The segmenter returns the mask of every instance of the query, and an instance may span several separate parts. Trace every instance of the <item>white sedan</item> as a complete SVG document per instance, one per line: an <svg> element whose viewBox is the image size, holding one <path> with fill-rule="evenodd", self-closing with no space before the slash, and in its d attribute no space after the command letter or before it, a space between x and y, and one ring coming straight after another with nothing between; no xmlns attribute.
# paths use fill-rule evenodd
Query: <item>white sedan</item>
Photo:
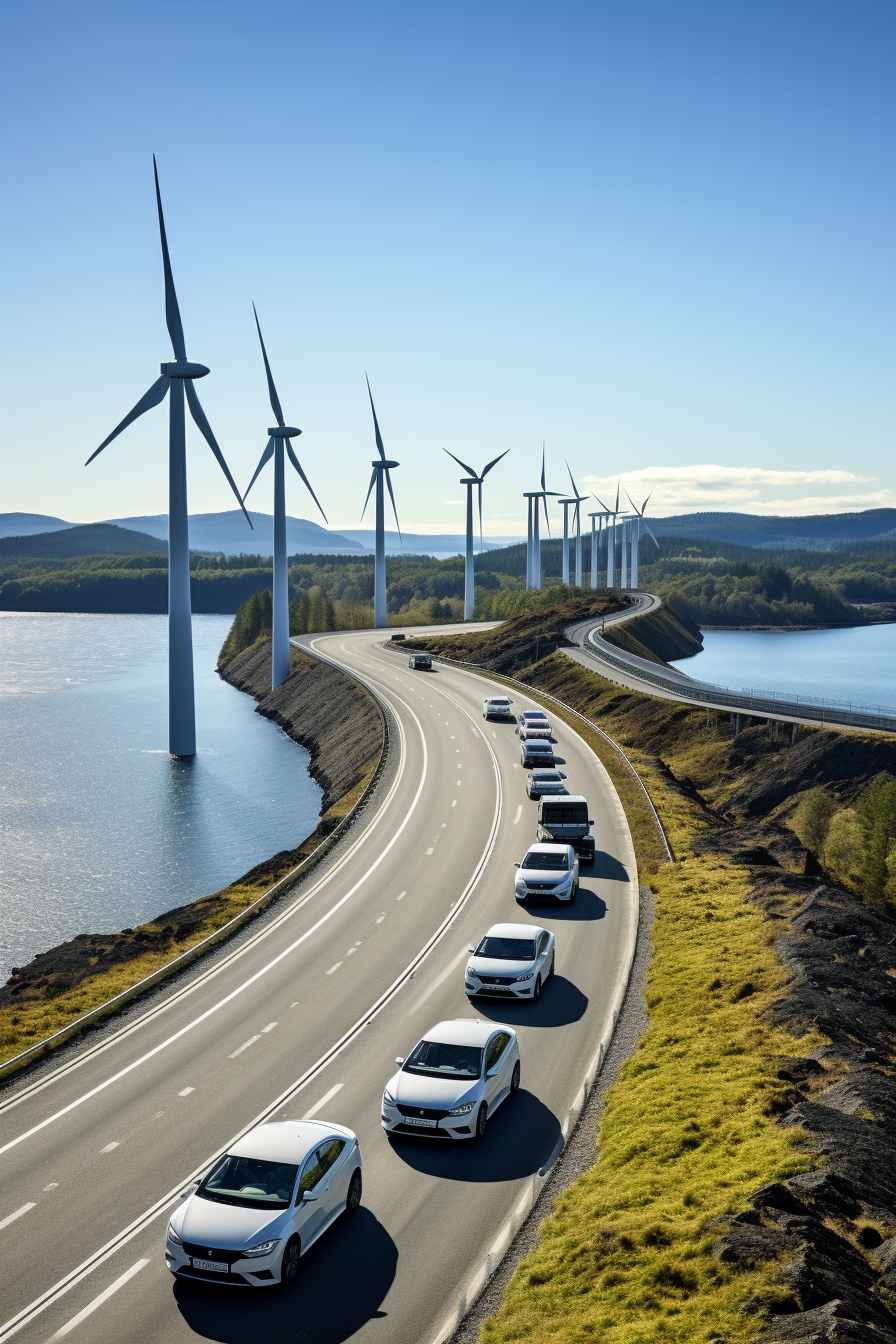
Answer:
<svg viewBox="0 0 896 1344"><path fill-rule="evenodd" d="M381 1123L387 1134L462 1140L483 1138L488 1120L507 1097L515 1095L520 1085L520 1059L516 1033L509 1027L476 1020L463 1019L438 1023L414 1048L408 1059L396 1058L399 1069L388 1082L383 1095Z"/></svg>
<svg viewBox="0 0 896 1344"><path fill-rule="evenodd" d="M346 1127L318 1121L287 1121L261 1124L240 1139L212 1168L171 1216L167 1232L165 1256L168 1268L175 1276L234 1286L287 1287L297 1278L300 1258L343 1212L353 1213L360 1205L362 1189L361 1156L356 1135Z"/></svg>
<svg viewBox="0 0 896 1344"><path fill-rule="evenodd" d="M545 981L554 973L555 957L554 934L534 925L502 923L491 927L475 949L470 948L471 956L465 971L465 991L469 998L475 995L538 1000Z"/></svg>
<svg viewBox="0 0 896 1344"><path fill-rule="evenodd" d="M579 883L579 864L574 848L569 844L549 843L536 843L531 845L523 861L514 865L518 870L514 883L514 893L518 903L529 899L543 901L551 899L567 902L575 901Z"/></svg>

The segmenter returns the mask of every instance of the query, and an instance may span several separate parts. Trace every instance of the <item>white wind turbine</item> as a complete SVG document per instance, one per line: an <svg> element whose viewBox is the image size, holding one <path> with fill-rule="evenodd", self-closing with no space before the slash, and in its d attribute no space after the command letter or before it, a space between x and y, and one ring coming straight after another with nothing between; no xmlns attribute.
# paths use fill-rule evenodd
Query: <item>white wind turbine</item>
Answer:
<svg viewBox="0 0 896 1344"><path fill-rule="evenodd" d="M373 461L371 478L361 517L363 518L371 492L376 484L375 507L375 572L374 595L374 628L384 628L387 624L386 597L384 494L383 478L388 489L397 530L401 534L389 471L401 464L386 458L368 379L367 387L373 419L376 445L380 458Z"/></svg>
<svg viewBox="0 0 896 1344"><path fill-rule="evenodd" d="M252 524L202 407L192 382L209 374L209 367L187 360L184 333L172 274L155 155L153 165L165 285L166 323L176 359L161 364L161 375L87 461L87 465L125 429L147 411L160 404L169 393L168 620L169 722L169 752L176 757L192 757L196 750L186 462L186 444L184 395L193 419L218 462L251 528Z"/></svg>
<svg viewBox="0 0 896 1344"><path fill-rule="evenodd" d="M447 449L442 450L468 473L467 477L461 479L460 483L466 487L466 528L464 620L468 622L472 617L474 606L474 587L473 512L472 491L474 486L478 487L478 498L480 541L480 552L482 548L482 487L485 475L511 450L507 450L487 464L479 475Z"/></svg>
<svg viewBox="0 0 896 1344"><path fill-rule="evenodd" d="M556 496L561 492L547 491L546 486L545 449L543 443L543 453L541 475L541 490L533 492L525 492L523 496L528 502L527 571L526 588L541 590L540 512L537 501L542 500L549 537L550 527L546 500L549 495Z"/></svg>
<svg viewBox="0 0 896 1344"><path fill-rule="evenodd" d="M607 561L606 586L608 590L612 590L615 586L616 533L617 521L619 514L619 501L620 487L617 483L615 507L609 508L595 493L594 498L601 504L606 520ZM612 534L610 519L612 519Z"/></svg>
<svg viewBox="0 0 896 1344"><path fill-rule="evenodd" d="M631 547L631 588L638 589L638 568L640 533L642 523L659 551L659 546L656 538L646 521L645 514L647 504L653 492L648 494L639 510L626 489L626 494L636 515L632 522L633 533Z"/></svg>
<svg viewBox="0 0 896 1344"><path fill-rule="evenodd" d="M290 440L302 434L300 429L285 425L281 406L274 383L254 303L253 308L266 374L270 402L277 424L268 430L268 442L243 498L244 502L259 474L270 459L274 458L272 672L272 690L288 677L290 668L288 579L287 564L285 487L285 468L284 455L288 455L291 463L305 484L326 522L327 518L295 453Z"/></svg>
<svg viewBox="0 0 896 1344"><path fill-rule="evenodd" d="M610 515L604 507L602 510L589 513L591 520L591 589L596 590L598 586L597 578L598 568L598 553L604 541L604 524Z"/></svg>
<svg viewBox="0 0 896 1344"><path fill-rule="evenodd" d="M572 501L575 505L574 521L575 525L575 586L580 588L582 584L582 541L580 505L589 497L586 495L579 495L577 486L572 476L568 463L566 463L573 492ZM567 546L566 539L564 536L564 559L567 555ZM567 559L567 583L569 569Z"/></svg>

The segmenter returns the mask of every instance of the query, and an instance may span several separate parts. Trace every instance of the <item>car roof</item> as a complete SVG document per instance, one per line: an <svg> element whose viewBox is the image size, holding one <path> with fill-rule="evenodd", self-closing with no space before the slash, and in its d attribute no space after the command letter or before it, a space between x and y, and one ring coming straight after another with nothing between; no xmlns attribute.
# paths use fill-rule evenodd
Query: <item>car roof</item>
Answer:
<svg viewBox="0 0 896 1344"><path fill-rule="evenodd" d="M423 1039L439 1043L479 1046L485 1046L499 1024L475 1019L444 1020L425 1033Z"/></svg>
<svg viewBox="0 0 896 1344"><path fill-rule="evenodd" d="M491 702L503 702L510 703L509 697L505 696L490 696L486 698Z"/></svg>
<svg viewBox="0 0 896 1344"><path fill-rule="evenodd" d="M543 751L552 751L551 743L538 739L534 739L531 741L525 743L526 749L534 748Z"/></svg>
<svg viewBox="0 0 896 1344"><path fill-rule="evenodd" d="M299 1165L313 1148L329 1136L336 1135L351 1139L356 1136L344 1126L318 1121L283 1121L263 1124L251 1130L229 1148L228 1153L242 1157L255 1158Z"/></svg>
<svg viewBox="0 0 896 1344"><path fill-rule="evenodd" d="M583 803L587 805L587 801L585 797L581 795L570 795L566 794L560 801L565 806L571 803Z"/></svg>
<svg viewBox="0 0 896 1344"><path fill-rule="evenodd" d="M560 843L538 842L529 845L527 854L534 853L567 853L572 846Z"/></svg>
<svg viewBox="0 0 896 1344"><path fill-rule="evenodd" d="M492 926L486 931L485 937L518 938L534 939L544 931L542 927L530 924L499 923Z"/></svg>
<svg viewBox="0 0 896 1344"><path fill-rule="evenodd" d="M530 773L537 775L545 776L549 775L553 776L560 777L560 772L554 766L549 768L534 768Z"/></svg>

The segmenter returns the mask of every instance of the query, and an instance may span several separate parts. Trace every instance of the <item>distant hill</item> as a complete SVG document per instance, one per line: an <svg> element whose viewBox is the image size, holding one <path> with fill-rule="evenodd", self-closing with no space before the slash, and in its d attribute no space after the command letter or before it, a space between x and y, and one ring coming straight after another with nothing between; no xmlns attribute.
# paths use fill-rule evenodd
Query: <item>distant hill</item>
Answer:
<svg viewBox="0 0 896 1344"><path fill-rule="evenodd" d="M19 512L0 514L0 538L11 536L24 536L71 528L75 525L64 520L51 516L39 514Z"/></svg>
<svg viewBox="0 0 896 1344"><path fill-rule="evenodd" d="M189 537L191 549L234 555L245 553L273 554L273 514L248 511L255 530L249 528L241 511L235 510L189 516ZM361 552L363 548L359 543L339 533L331 532L309 520L287 516L287 553L292 554ZM167 541L168 520L166 514L105 520L117 526L136 529Z"/></svg>
<svg viewBox="0 0 896 1344"><path fill-rule="evenodd" d="M896 538L896 509L876 509L857 512L804 516L760 516L740 513L704 512L653 519L648 517L649 525L656 536L677 536L737 543L741 545L766 549L837 550L859 541L888 540Z"/></svg>
<svg viewBox="0 0 896 1344"><path fill-rule="evenodd" d="M387 529L385 533L386 553L392 555L419 553L424 554L436 552L443 554L454 554L465 551L465 534L434 534L402 533L400 538L398 532ZM353 540L370 551L374 550L375 536L373 529L343 529L341 535ZM490 550L504 547L525 540L520 537L501 538L483 537L483 550ZM478 554L479 540L476 536L476 549Z"/></svg>
<svg viewBox="0 0 896 1344"><path fill-rule="evenodd" d="M139 555L152 554L167 555L167 542L145 533L104 523L67 527L35 534L0 537L0 564L13 562L18 559L67 558L91 555Z"/></svg>

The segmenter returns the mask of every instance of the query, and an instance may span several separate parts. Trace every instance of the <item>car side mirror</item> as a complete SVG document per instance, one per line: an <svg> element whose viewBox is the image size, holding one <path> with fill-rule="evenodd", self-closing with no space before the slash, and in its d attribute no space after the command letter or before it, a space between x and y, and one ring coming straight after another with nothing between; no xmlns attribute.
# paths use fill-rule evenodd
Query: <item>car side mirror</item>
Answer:
<svg viewBox="0 0 896 1344"><path fill-rule="evenodd" d="M594 819L588 819L588 823L586 823L590 826L594 826Z"/></svg>
<svg viewBox="0 0 896 1344"><path fill-rule="evenodd" d="M403 1065L404 1061L404 1057L396 1057L395 1062L398 1066Z"/></svg>
<svg viewBox="0 0 896 1344"><path fill-rule="evenodd" d="M520 868L521 866L522 865L518 862L515 862L514 865L515 868Z"/></svg>
<svg viewBox="0 0 896 1344"><path fill-rule="evenodd" d="M469 954L474 955L475 955L475 950L473 947L469 947L468 950Z"/></svg>
<svg viewBox="0 0 896 1344"><path fill-rule="evenodd" d="M303 1191L302 1202L313 1202L318 1200L318 1195L312 1191Z"/></svg>
<svg viewBox="0 0 896 1344"><path fill-rule="evenodd" d="M490 1078L497 1076L500 1070L500 1064L487 1071L486 1076Z"/></svg>

